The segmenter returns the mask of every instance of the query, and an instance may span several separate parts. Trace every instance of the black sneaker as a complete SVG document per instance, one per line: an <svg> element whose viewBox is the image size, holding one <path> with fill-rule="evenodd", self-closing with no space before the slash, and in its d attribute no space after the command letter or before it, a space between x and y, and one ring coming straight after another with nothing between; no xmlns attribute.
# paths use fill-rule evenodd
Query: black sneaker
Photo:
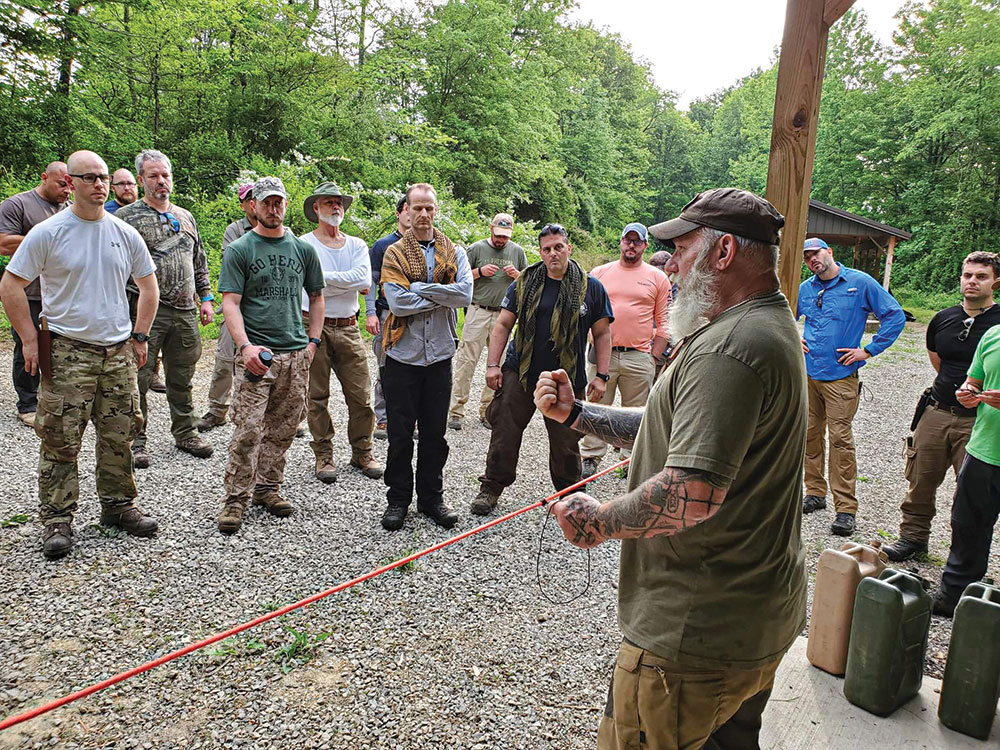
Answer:
<svg viewBox="0 0 1000 750"><path fill-rule="evenodd" d="M900 562L908 560L919 554L926 554L928 550L928 546L926 542L919 542L903 538L901 538L892 544L882 548L885 552L889 560L895 562Z"/></svg>
<svg viewBox="0 0 1000 750"><path fill-rule="evenodd" d="M957 603L949 598L940 587L935 595L932 607L932 614L938 616L944 617L949 619L953 617L955 608Z"/></svg>
<svg viewBox="0 0 1000 750"><path fill-rule="evenodd" d="M381 520L381 524L384 529L388 531L395 531L402 528L407 512L407 508L403 506L389 504L384 512Z"/></svg>
<svg viewBox="0 0 1000 750"><path fill-rule="evenodd" d="M581 479L586 479L594 475L598 471L599 459L591 458L584 458L582 464Z"/></svg>
<svg viewBox="0 0 1000 750"><path fill-rule="evenodd" d="M806 495L803 499L803 513L807 514L817 510L826 509L826 502L824 497L813 495Z"/></svg>
<svg viewBox="0 0 1000 750"><path fill-rule="evenodd" d="M855 515L850 513L838 512L835 517L835 519L831 526L831 533L840 536L848 536L854 532L855 528Z"/></svg>
<svg viewBox="0 0 1000 750"><path fill-rule="evenodd" d="M438 525L446 529L452 528L459 521L459 516L445 504L443 500L439 500L432 505L418 506L418 511L427 516Z"/></svg>

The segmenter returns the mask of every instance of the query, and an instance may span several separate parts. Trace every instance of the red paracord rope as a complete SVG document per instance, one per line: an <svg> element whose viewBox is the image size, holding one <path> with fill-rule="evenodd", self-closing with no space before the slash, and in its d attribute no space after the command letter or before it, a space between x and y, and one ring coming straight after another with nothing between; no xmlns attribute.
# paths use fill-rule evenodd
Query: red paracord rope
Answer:
<svg viewBox="0 0 1000 750"><path fill-rule="evenodd" d="M626 459L543 499L424 549L324 591L187 646L46 704L0 721L0 731L36 717L100 691L193 652L301 608L399 567L540 507L585 485L590 481L627 465L630 459Z"/></svg>

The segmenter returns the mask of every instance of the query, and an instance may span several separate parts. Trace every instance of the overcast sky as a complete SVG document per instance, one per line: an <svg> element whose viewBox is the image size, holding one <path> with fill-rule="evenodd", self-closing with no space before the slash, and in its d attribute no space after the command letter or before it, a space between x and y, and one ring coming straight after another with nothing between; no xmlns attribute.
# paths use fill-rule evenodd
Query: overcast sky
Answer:
<svg viewBox="0 0 1000 750"><path fill-rule="evenodd" d="M657 84L678 93L680 107L686 109L689 101L730 85L759 67L768 65L782 38L786 0L702 0L694 2L678 0L578 0L580 7L573 16L618 33L630 44L636 56L650 60ZM871 31L884 43L889 43L897 22L893 17L904 0L857 0L853 8L865 11Z"/></svg>

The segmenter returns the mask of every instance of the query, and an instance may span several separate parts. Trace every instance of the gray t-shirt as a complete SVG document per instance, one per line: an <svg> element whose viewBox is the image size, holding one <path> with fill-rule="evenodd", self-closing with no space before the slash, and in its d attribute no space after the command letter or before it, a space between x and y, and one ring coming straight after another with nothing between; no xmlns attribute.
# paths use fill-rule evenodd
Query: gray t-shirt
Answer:
<svg viewBox="0 0 1000 750"><path fill-rule="evenodd" d="M129 278L144 278L156 270L145 244L137 231L111 214L106 214L98 221L83 220L71 210L60 213L39 224L29 231L7 268L9 272L23 279L41 278L42 311L50 330L80 341L106 346L128 339L132 329L125 287Z"/></svg>
<svg viewBox="0 0 1000 750"><path fill-rule="evenodd" d="M25 235L36 225L66 208L69 203L53 204L47 201L38 194L36 190L32 189L12 196L0 203L0 234L11 235ZM37 277L31 281L25 291L29 300L41 300L40 286Z"/></svg>

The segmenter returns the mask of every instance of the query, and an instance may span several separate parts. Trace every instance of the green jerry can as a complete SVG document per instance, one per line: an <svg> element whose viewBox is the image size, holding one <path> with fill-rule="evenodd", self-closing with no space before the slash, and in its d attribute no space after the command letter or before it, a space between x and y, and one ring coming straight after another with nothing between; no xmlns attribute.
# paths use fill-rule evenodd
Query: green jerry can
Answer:
<svg viewBox="0 0 1000 750"><path fill-rule="evenodd" d="M926 581L913 574L887 568L876 578L865 578L859 583L855 603L844 683L844 695L851 703L878 716L887 716L920 691L931 613L932 599L925 589Z"/></svg>
<svg viewBox="0 0 1000 750"><path fill-rule="evenodd" d="M940 721L950 729L983 740L988 739L1000 697L1000 588L983 583L971 583L965 590L954 612L954 621L938 711Z"/></svg>

